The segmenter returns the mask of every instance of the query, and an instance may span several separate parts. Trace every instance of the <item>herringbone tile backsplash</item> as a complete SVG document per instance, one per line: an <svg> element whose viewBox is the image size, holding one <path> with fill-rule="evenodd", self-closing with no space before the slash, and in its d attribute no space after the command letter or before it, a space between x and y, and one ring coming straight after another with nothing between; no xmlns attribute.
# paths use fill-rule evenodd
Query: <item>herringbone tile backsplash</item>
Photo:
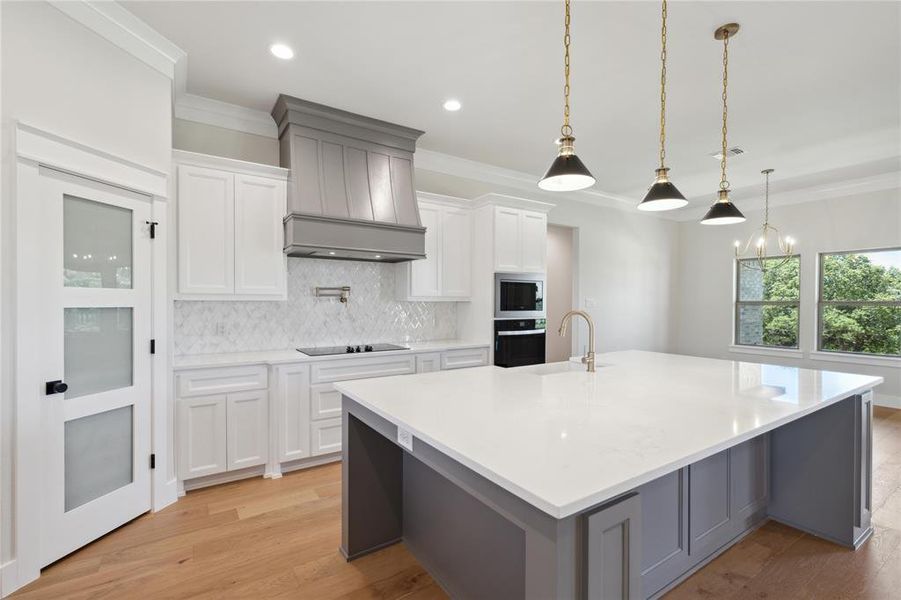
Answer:
<svg viewBox="0 0 901 600"><path fill-rule="evenodd" d="M456 302L405 302L395 299L395 266L390 264L297 258L288 258L288 300L283 302L263 301L174 301L174 352L179 355L208 353L277 350L299 347L401 341L423 341L454 338L456 334ZM351 286L350 299L346 305L333 298L315 298L315 286L344 286Z"/></svg>

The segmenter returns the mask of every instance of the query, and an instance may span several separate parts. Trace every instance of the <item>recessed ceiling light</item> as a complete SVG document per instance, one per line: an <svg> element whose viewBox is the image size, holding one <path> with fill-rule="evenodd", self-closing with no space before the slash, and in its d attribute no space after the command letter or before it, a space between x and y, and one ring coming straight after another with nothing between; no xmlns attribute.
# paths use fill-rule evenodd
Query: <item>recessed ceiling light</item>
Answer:
<svg viewBox="0 0 901 600"><path fill-rule="evenodd" d="M443 107L446 111L454 112L458 111L463 107L459 100L453 99L449 99L444 102Z"/></svg>
<svg viewBox="0 0 901 600"><path fill-rule="evenodd" d="M279 43L270 45L270 52L276 57L284 60L288 60L294 57L294 52L289 46Z"/></svg>

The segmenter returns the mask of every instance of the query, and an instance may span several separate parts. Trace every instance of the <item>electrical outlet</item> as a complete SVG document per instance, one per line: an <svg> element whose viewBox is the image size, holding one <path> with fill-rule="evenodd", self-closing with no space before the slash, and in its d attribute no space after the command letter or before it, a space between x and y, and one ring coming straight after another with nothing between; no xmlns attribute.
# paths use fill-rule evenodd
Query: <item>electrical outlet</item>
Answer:
<svg viewBox="0 0 901 600"><path fill-rule="evenodd" d="M411 452L413 451L413 436L411 432L400 427L397 427L397 440L399 444L404 448Z"/></svg>
<svg viewBox="0 0 901 600"><path fill-rule="evenodd" d="M225 323L220 321L216 323L216 335L219 336L225 336L226 334L226 325Z"/></svg>
<svg viewBox="0 0 901 600"><path fill-rule="evenodd" d="M586 309L589 309L596 308L597 304L596 298L592 297L586 297L584 300L584 305Z"/></svg>

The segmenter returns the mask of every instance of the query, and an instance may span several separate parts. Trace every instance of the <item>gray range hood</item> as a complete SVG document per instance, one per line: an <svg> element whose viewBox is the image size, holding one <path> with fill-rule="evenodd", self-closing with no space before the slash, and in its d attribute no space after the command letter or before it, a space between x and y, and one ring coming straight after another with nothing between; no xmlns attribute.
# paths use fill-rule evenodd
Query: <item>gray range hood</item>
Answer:
<svg viewBox="0 0 901 600"><path fill-rule="evenodd" d="M416 141L423 132L284 95L280 95L271 113L278 125L281 166L291 170L288 191L288 214L285 218L285 253L289 256L398 262L424 258L424 229L421 225L413 180L413 158Z"/></svg>

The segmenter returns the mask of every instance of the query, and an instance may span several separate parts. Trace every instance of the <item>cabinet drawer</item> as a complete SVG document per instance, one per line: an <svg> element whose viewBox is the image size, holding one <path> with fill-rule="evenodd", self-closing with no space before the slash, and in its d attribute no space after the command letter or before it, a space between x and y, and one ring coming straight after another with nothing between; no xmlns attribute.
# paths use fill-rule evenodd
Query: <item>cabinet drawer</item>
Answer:
<svg viewBox="0 0 901 600"><path fill-rule="evenodd" d="M263 365L254 365L216 369L200 369L181 372L177 376L176 388L178 397L185 398L194 396L263 389L268 388L268 376L267 367Z"/></svg>
<svg viewBox="0 0 901 600"><path fill-rule="evenodd" d="M313 384L364 378L415 373L415 356L411 354L402 356L354 358L328 362L314 363L311 372L311 381Z"/></svg>
<svg viewBox="0 0 901 600"><path fill-rule="evenodd" d="M310 416L311 420L319 420L338 417L340 419L342 406L341 403L341 393L335 389L331 383L320 384L312 385L310 389L311 393Z"/></svg>
<svg viewBox="0 0 901 600"><path fill-rule="evenodd" d="M421 354L416 356L416 373L421 373L437 371L441 368L441 353L428 353L426 354Z"/></svg>
<svg viewBox="0 0 901 600"><path fill-rule="evenodd" d="M486 365L488 361L488 349L484 347L478 348L454 350L443 352L441 356L441 369L443 370L482 366Z"/></svg>
<svg viewBox="0 0 901 600"><path fill-rule="evenodd" d="M318 421L311 423L311 453L313 456L331 453L341 451L342 447L342 420L341 417Z"/></svg>

